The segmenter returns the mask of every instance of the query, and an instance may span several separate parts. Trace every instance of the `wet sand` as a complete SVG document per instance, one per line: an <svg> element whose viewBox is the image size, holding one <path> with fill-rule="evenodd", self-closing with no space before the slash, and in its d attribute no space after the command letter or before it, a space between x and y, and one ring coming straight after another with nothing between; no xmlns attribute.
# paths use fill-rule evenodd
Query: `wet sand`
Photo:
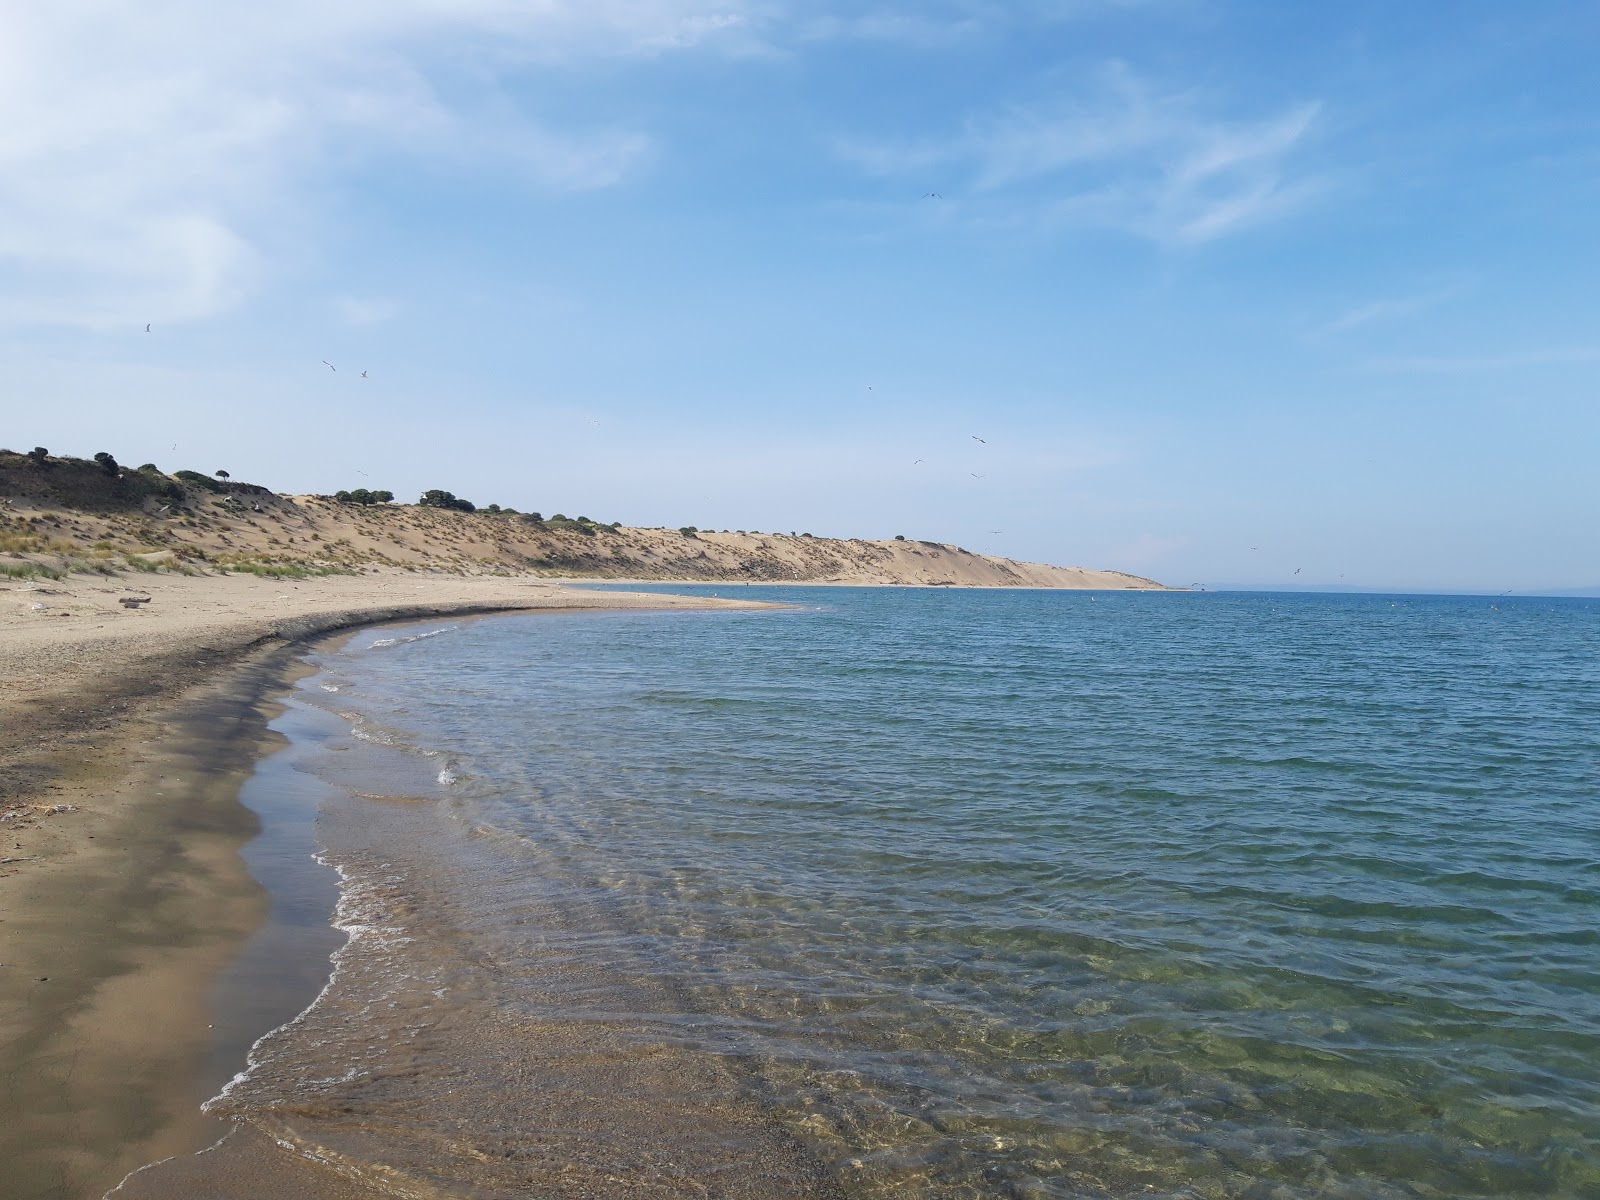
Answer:
<svg viewBox="0 0 1600 1200"><path fill-rule="evenodd" d="M140 1164L209 1146L230 1127L199 1112L199 1103L215 1089L211 992L215 980L265 918L268 900L244 867L238 851L260 826L237 799L241 783L277 738L266 729L273 704L308 641L336 629L389 619L547 608L710 607L720 602L572 591L544 580L395 574L287 582L246 577L139 576L133 582L94 577L0 590L0 925L0 1163L5 1163L5 1195L16 1200L99 1197ZM311 1195L264 1184L240 1196ZM148 607L123 609L119 595L151 596ZM177 1182L154 1194L185 1195Z"/></svg>

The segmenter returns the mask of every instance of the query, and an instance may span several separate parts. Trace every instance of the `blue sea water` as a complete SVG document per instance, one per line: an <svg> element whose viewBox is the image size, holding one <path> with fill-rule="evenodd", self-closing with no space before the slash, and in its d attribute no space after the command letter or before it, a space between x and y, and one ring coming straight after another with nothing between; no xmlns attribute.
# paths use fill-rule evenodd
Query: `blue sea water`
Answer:
<svg viewBox="0 0 1600 1200"><path fill-rule="evenodd" d="M879 1197L1597 1197L1600 1184L1600 601L1500 598L674 587L794 605L785 611L542 614L383 630L321 655L303 694L358 722L362 740L424 762L439 799L429 818L407 809L409 844L432 843L418 820L465 831L450 944L474 949L451 983L454 1003L536 1015L544 1028L601 1021L618 1037L726 1063L742 1096L796 1140L838 1194ZM504 1098L522 1084L495 1074L490 1054L472 1086ZM412 902L392 923L425 922L428 905Z"/></svg>

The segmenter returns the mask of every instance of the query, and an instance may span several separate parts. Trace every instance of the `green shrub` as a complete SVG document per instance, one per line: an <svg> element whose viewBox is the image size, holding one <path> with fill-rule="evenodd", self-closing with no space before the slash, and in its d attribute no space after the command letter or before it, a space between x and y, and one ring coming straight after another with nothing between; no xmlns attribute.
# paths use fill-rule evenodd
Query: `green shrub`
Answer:
<svg viewBox="0 0 1600 1200"><path fill-rule="evenodd" d="M342 503L352 503L365 506L387 503L394 499L393 493L387 490L370 490L362 488L345 491L339 491L334 494L334 499Z"/></svg>
<svg viewBox="0 0 1600 1200"><path fill-rule="evenodd" d="M212 492L220 492L224 490L222 484L208 476L196 471L184 469L173 473L172 477Z"/></svg>
<svg viewBox="0 0 1600 1200"><path fill-rule="evenodd" d="M114 476L119 474L120 469L115 459L109 452L98 452L93 456L96 463L100 465L101 469L108 474Z"/></svg>
<svg viewBox="0 0 1600 1200"><path fill-rule="evenodd" d="M698 531L697 527L691 526L683 526L678 531L683 536L689 539L698 540Z"/></svg>
<svg viewBox="0 0 1600 1200"><path fill-rule="evenodd" d="M476 506L470 501L456 497L453 493L440 489L431 489L423 493L418 502L420 506L450 509L468 513L476 512Z"/></svg>
<svg viewBox="0 0 1600 1200"><path fill-rule="evenodd" d="M591 537L595 536L595 526L584 518L572 519L558 513L548 519L545 523L546 528L559 531L572 532Z"/></svg>

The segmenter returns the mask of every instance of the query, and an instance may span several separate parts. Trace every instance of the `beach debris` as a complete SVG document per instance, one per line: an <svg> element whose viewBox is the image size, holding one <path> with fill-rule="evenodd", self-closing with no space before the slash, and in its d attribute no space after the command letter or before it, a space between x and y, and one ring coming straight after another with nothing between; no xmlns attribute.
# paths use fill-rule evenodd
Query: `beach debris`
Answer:
<svg viewBox="0 0 1600 1200"><path fill-rule="evenodd" d="M30 611L37 612L41 612L48 611L49 606L42 602L35 601L30 604Z"/></svg>
<svg viewBox="0 0 1600 1200"><path fill-rule="evenodd" d="M119 603L124 607L130 609L136 609L141 605L151 602L151 597L147 595L142 597L127 596L119 598Z"/></svg>
<svg viewBox="0 0 1600 1200"><path fill-rule="evenodd" d="M37 861L36 857L7 857L5 858L0 858L0 865L7 865L28 862Z"/></svg>

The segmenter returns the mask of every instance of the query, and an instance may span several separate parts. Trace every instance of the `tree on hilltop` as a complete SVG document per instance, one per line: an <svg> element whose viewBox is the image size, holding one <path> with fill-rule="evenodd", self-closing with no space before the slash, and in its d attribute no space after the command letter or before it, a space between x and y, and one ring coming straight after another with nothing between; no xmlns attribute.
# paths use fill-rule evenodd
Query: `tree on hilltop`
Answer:
<svg viewBox="0 0 1600 1200"><path fill-rule="evenodd" d="M391 502L394 498L393 492L386 490L370 490L362 488L351 490L342 490L334 493L334 500L343 503L351 503L366 506Z"/></svg>
<svg viewBox="0 0 1600 1200"><path fill-rule="evenodd" d="M420 506L448 509L471 513L476 511L476 506L470 501L456 497L453 493L440 489L430 489L422 494L418 502Z"/></svg>

